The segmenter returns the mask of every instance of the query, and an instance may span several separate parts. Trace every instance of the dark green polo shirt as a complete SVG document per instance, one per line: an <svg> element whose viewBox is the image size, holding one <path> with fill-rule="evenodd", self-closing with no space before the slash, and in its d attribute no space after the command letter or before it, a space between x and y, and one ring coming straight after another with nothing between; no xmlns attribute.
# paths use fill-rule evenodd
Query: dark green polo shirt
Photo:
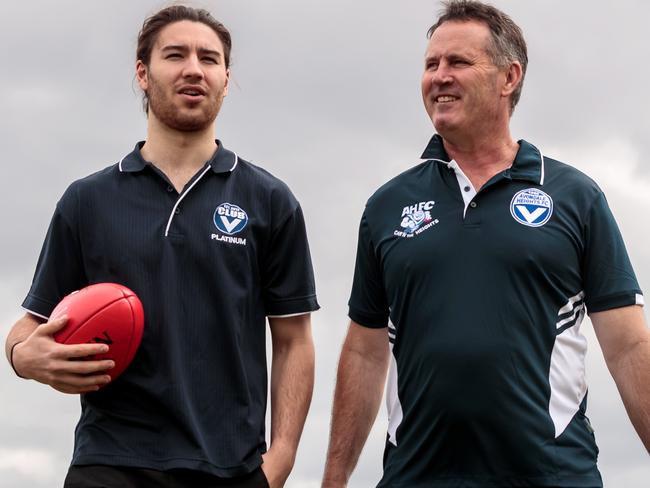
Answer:
<svg viewBox="0 0 650 488"><path fill-rule="evenodd" d="M118 163L72 184L57 204L39 260L32 286L23 304L28 311L47 318L58 301L67 294L86 285L101 282L117 282L129 287L142 299L145 315L144 337L135 358L124 374L101 390L81 396L82 412L75 434L73 464L103 464L158 469L186 468L228 477L249 473L261 464L261 454L265 452L265 417L267 398L266 317L305 313L318 309L313 274L301 206L285 184L266 171L242 159L222 145L179 194L159 170L141 158L140 144Z"/></svg>
<svg viewBox="0 0 650 488"><path fill-rule="evenodd" d="M360 225L357 259L349 313L351 319L366 327L387 327L392 354L388 389L389 425L382 487L507 487L530 486L601 487L594 433L585 415L587 391L584 370L586 342L579 329L586 310L595 312L644 302L619 232L603 194L592 180L568 165L543 156L538 149L523 140L512 167L494 176L476 193L455 162L449 161L440 137L434 136L422 157L428 160L406 171L380 188L368 201Z"/></svg>

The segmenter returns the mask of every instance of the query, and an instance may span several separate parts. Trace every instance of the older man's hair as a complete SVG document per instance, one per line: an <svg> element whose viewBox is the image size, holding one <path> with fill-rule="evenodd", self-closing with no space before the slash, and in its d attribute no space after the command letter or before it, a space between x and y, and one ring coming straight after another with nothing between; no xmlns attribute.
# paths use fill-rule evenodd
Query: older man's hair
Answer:
<svg viewBox="0 0 650 488"><path fill-rule="evenodd" d="M477 21L486 24L491 34L491 44L488 48L488 53L495 65L501 68L507 67L514 61L520 62L522 69L522 79L511 96L511 105L510 110L512 114L520 98L528 62L527 47L522 31L508 15L493 6L474 0L451 0L443 2L443 8L437 21L428 31L427 38L431 37L437 28L445 22L452 21L462 22L467 21Z"/></svg>

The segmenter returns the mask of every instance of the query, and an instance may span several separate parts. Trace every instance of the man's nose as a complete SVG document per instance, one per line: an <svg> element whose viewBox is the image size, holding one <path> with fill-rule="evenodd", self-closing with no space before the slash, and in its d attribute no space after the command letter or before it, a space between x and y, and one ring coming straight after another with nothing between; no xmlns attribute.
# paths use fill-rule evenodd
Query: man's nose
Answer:
<svg viewBox="0 0 650 488"><path fill-rule="evenodd" d="M431 80L434 85L443 85L451 83L453 81L453 77L449 65L445 62L441 62L438 66L433 75Z"/></svg>
<svg viewBox="0 0 650 488"><path fill-rule="evenodd" d="M183 69L183 76L190 78L203 78L204 74L200 61L197 55L193 54L186 58Z"/></svg>

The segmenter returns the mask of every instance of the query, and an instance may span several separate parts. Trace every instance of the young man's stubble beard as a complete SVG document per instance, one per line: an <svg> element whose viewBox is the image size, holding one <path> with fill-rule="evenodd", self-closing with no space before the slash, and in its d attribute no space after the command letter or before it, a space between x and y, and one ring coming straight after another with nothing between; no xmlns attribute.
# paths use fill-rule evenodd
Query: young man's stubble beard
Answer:
<svg viewBox="0 0 650 488"><path fill-rule="evenodd" d="M148 99L149 108L162 123L173 129L184 132L190 132L203 130L210 126L215 120L220 110L224 97L222 88L216 95L212 94L208 94L202 103L202 107L198 111L194 108L193 113L188 113L183 110L179 110L167 94L161 83L160 84L150 71L148 74L149 88L147 95Z"/></svg>

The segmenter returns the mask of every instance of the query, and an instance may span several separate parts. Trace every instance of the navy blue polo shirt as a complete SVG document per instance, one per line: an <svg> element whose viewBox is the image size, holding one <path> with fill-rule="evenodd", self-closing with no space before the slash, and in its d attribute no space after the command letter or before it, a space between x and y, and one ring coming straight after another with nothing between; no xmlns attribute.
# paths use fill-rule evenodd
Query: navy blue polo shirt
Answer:
<svg viewBox="0 0 650 488"><path fill-rule="evenodd" d="M141 298L145 313L145 331L139 351L123 375L101 390L81 396L82 414L76 430L73 463L135 466L154 469L189 468L227 477L248 473L261 464L261 455L265 450L265 414L267 398L266 317L306 313L318 309L312 267L301 207L286 185L266 171L242 159L222 146L178 194L163 173L142 158L139 145L119 163L73 183L58 202L40 256L32 286L22 307L45 319L63 296L90 283L115 282L129 287Z"/></svg>
<svg viewBox="0 0 650 488"><path fill-rule="evenodd" d="M350 318L363 326L387 329L392 354L387 394L389 421L383 477L378 487L436 488L441 487L602 487L596 463L598 453L593 431L585 414L587 393L584 359L587 343L579 328L586 311L595 312L644 302L619 232L603 194L592 180L568 165L543 156L537 148L522 139L513 166L495 175L477 193L458 165L447 156L441 138L435 135L422 157L427 160L389 181L368 200L360 225L356 269L349 306Z"/></svg>

